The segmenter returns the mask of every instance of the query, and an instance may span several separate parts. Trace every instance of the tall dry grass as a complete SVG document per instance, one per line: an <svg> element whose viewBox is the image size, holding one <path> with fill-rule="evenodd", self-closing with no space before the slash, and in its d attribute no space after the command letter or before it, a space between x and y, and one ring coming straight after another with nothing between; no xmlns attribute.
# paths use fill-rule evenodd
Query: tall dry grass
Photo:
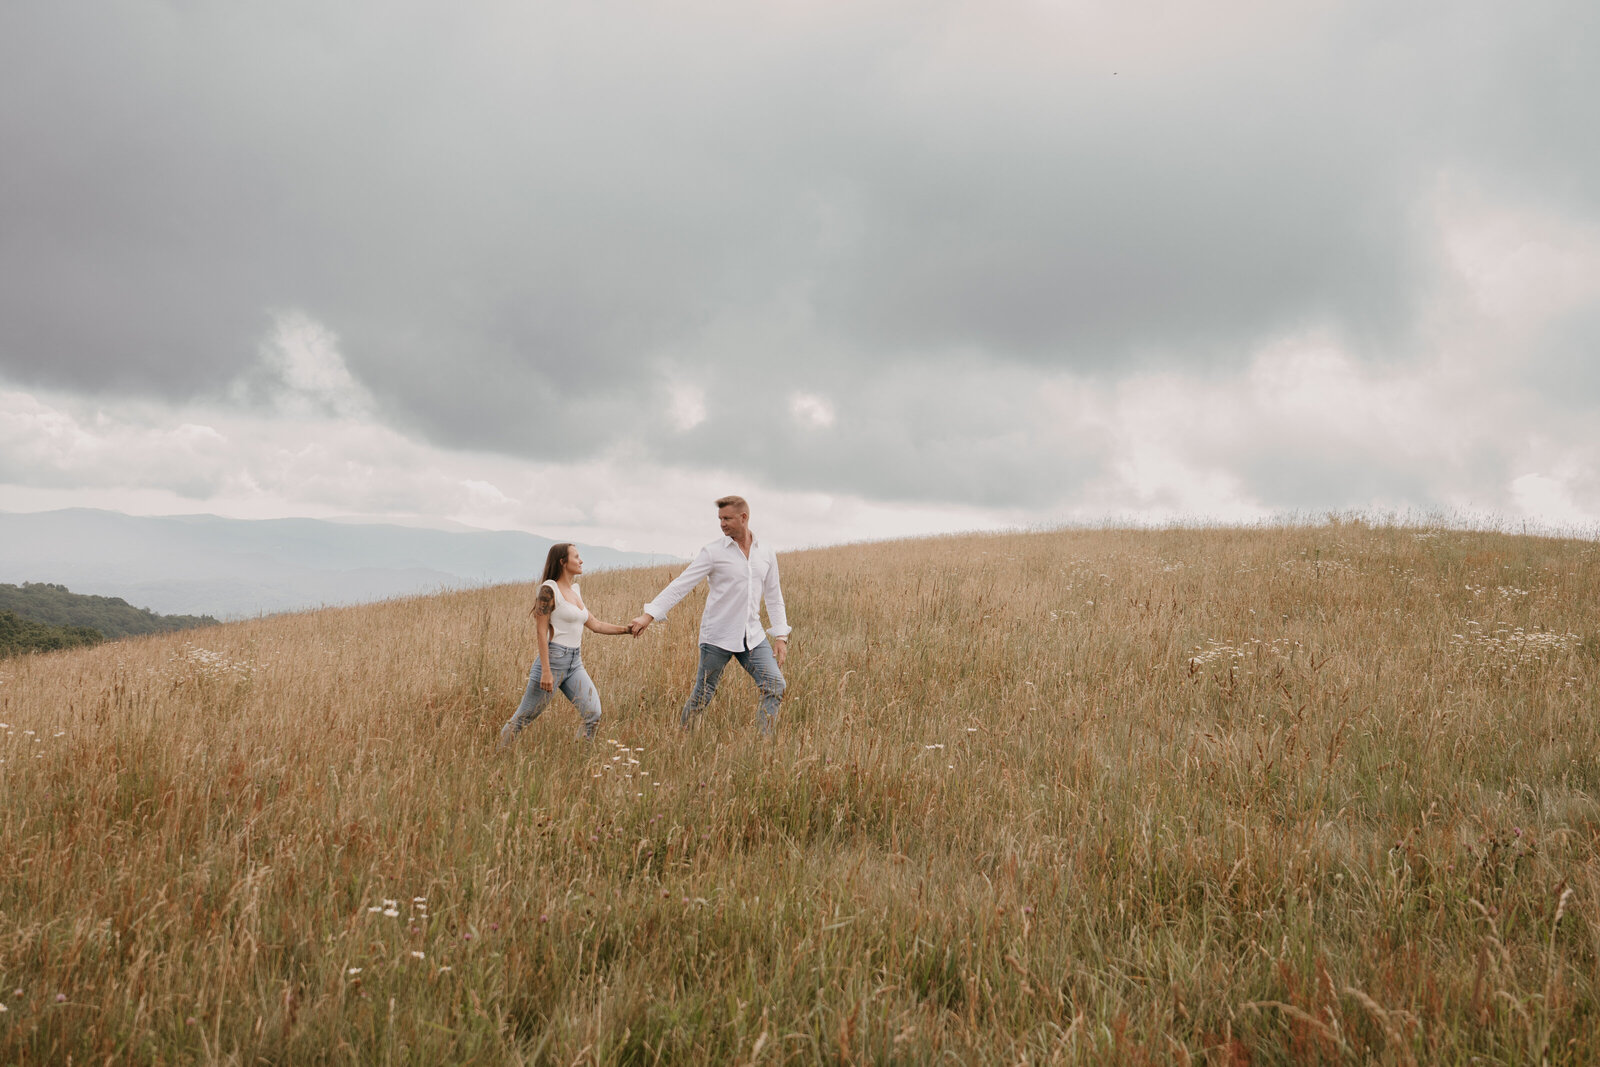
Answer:
<svg viewBox="0 0 1600 1067"><path fill-rule="evenodd" d="M695 668L695 601L638 640L587 637L584 656L607 704L600 742L586 747L564 700L502 754L496 732L520 694L533 647L528 585L289 616L0 664L0 1063L1256 1062L1600 1062L1600 746L1598 739L1600 548L1595 543L1352 524L1274 529L1063 532L856 546L783 557L794 639L780 739L757 738L754 686L733 666L699 733L675 726ZM584 591L600 618L626 620L671 574L658 569L591 576Z"/></svg>

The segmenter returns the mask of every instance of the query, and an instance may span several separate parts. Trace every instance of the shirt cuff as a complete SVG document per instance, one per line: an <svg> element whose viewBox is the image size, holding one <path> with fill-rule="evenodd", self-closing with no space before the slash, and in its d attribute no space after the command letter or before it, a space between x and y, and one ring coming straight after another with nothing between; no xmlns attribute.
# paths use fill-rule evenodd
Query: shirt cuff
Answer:
<svg viewBox="0 0 1600 1067"><path fill-rule="evenodd" d="M659 609L655 603L651 602L644 605L641 609L643 613L651 615L653 620L659 621L666 617L666 613Z"/></svg>
<svg viewBox="0 0 1600 1067"><path fill-rule="evenodd" d="M777 628L770 628L767 632L773 639L787 639L792 632L792 628L784 626L781 630Z"/></svg>

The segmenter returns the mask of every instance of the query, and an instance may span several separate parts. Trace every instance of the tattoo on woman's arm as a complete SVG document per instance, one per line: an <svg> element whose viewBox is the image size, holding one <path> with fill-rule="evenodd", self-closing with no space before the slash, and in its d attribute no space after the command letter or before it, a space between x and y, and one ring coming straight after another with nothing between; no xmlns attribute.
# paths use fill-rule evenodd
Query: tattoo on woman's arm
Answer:
<svg viewBox="0 0 1600 1067"><path fill-rule="evenodd" d="M535 615L548 616L552 614L555 606L553 591L547 586L542 586L539 592L533 610Z"/></svg>

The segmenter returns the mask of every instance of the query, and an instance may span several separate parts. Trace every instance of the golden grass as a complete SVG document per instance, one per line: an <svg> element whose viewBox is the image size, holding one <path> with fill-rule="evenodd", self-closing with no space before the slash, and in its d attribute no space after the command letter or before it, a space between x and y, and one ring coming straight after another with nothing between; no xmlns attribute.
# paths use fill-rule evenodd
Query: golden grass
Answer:
<svg viewBox="0 0 1600 1067"><path fill-rule="evenodd" d="M955 538L809 551L782 558L795 639L779 740L757 738L754 686L733 666L696 735L675 726L694 671L697 601L639 639L587 637L584 656L607 705L599 742L580 744L576 712L561 699L504 754L495 745L532 660L528 585L321 611L0 663L0 1063L88 1063L1217 1062L1600 1062L1600 746L1598 742L1600 547L1588 542L1346 524L1245 530L1094 531ZM670 575L660 569L592 575L584 589L599 617L625 621Z"/></svg>

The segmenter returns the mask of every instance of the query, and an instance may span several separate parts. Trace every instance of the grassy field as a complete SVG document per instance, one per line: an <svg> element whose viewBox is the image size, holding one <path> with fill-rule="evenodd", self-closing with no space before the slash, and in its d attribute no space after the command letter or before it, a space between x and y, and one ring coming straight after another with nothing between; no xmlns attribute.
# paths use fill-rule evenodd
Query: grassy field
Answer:
<svg viewBox="0 0 1600 1067"><path fill-rule="evenodd" d="M534 646L528 585L282 617L4 662L0 679L0 1063L1043 1063L1600 1063L1600 544L1349 523L1246 530L1072 531L855 546L782 556L794 640L778 741L757 738L754 687L735 666L695 735L675 726L694 671L698 599L639 639L586 637L585 659L607 705L598 742L586 747L564 699L503 753L496 734L520 694ZM624 622L672 573L659 569L592 575L584 591L599 617Z"/></svg>

